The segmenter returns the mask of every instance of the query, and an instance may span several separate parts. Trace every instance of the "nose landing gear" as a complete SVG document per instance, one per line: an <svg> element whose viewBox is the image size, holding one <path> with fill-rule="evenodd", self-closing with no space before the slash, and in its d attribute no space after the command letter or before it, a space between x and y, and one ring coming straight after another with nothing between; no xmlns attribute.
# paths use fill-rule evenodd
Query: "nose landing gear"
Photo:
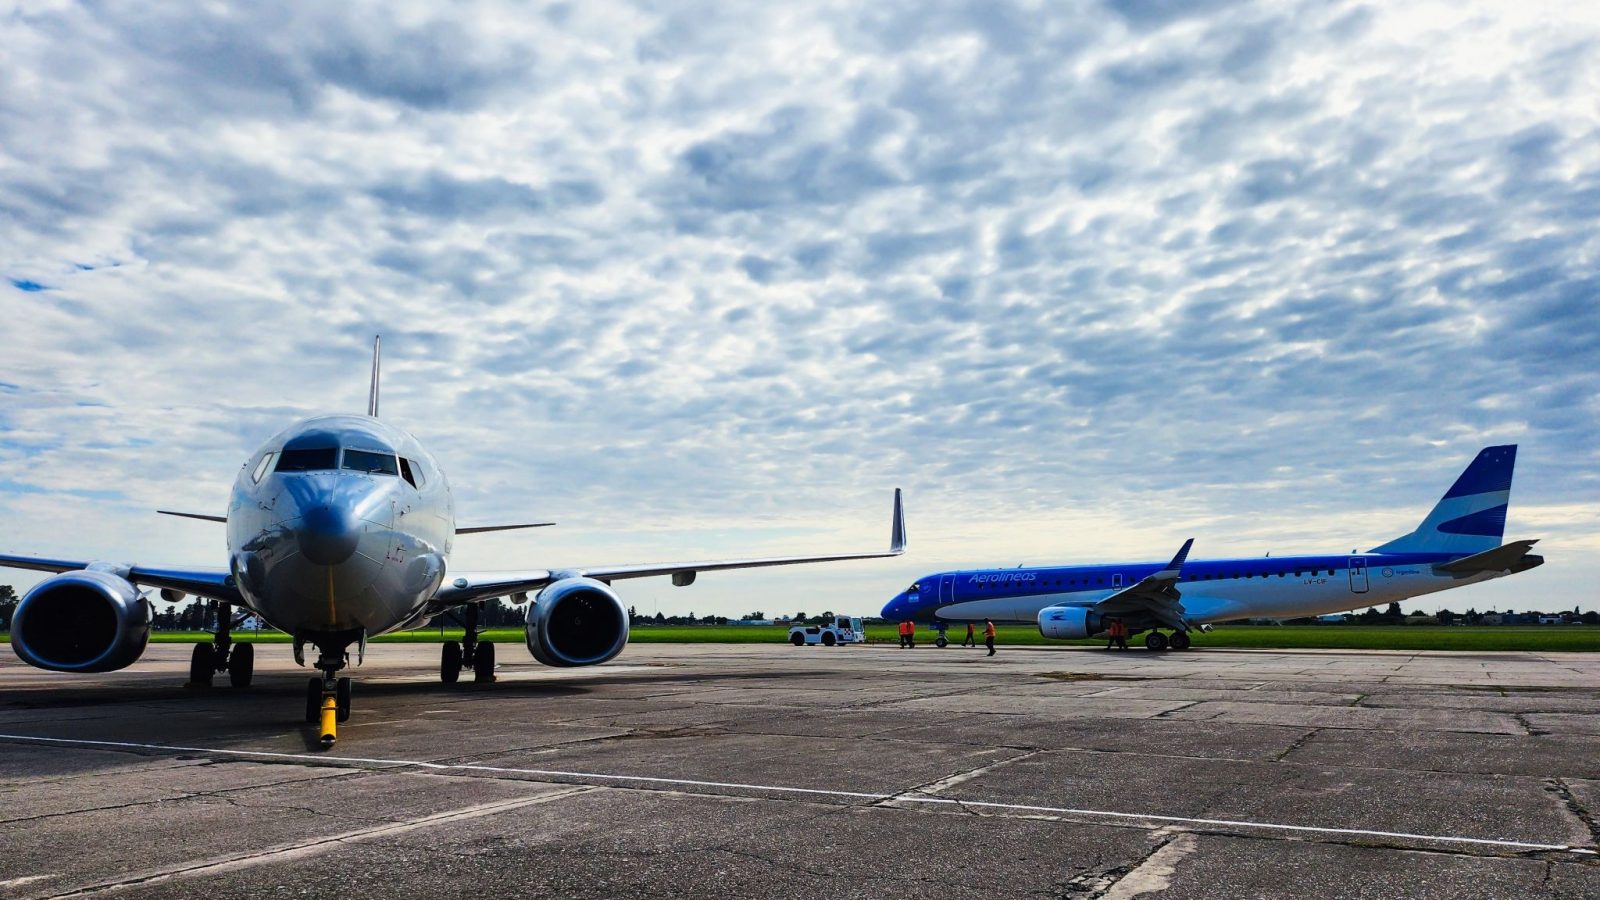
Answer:
<svg viewBox="0 0 1600 900"><path fill-rule="evenodd" d="M322 747L331 748L337 740L337 723L348 721L351 710L351 678L339 677L335 674L347 664L348 655L341 649L335 652L324 649L318 659L317 666L324 674L309 678L306 690L306 718L308 722L319 725L319 741Z"/></svg>
<svg viewBox="0 0 1600 900"><path fill-rule="evenodd" d="M188 685L198 687L210 687L217 672L227 672L231 686L238 688L249 687L253 677L253 645L248 643L234 643L231 638L231 629L234 624L232 606L226 603L214 603L217 619L217 628L212 642L196 644L191 657Z"/></svg>

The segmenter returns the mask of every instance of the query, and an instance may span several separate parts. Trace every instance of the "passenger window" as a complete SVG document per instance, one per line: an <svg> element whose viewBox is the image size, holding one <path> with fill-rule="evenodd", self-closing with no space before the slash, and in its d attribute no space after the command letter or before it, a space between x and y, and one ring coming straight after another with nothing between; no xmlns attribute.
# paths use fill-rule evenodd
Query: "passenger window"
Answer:
<svg viewBox="0 0 1600 900"><path fill-rule="evenodd" d="M313 448L311 449L286 449L281 452L275 471L280 472L298 472L336 469L338 461L338 448Z"/></svg>
<svg viewBox="0 0 1600 900"><path fill-rule="evenodd" d="M259 483L264 476L271 468L273 462L276 456L276 452L269 452L262 457L253 472L252 477L253 483Z"/></svg>
<svg viewBox="0 0 1600 900"><path fill-rule="evenodd" d="M395 455L390 454L346 448L343 455L343 469L373 474L398 475L399 473Z"/></svg>

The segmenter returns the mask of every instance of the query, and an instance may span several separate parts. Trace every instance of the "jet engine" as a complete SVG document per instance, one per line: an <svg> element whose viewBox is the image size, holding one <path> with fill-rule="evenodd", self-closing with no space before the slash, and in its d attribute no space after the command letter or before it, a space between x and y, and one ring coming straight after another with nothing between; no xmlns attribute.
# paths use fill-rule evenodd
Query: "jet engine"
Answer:
<svg viewBox="0 0 1600 900"><path fill-rule="evenodd" d="M1104 627L1103 619L1101 615L1085 607L1058 607L1046 607L1039 612L1038 624L1041 634L1047 638L1066 639L1076 639L1089 637L1102 631Z"/></svg>
<svg viewBox="0 0 1600 900"><path fill-rule="evenodd" d="M622 651L629 638L629 620L625 607L607 584L588 578L574 577L554 582L540 591L528 610L525 628L527 646L534 657L545 665L568 667L599 664L610 660Z"/></svg>
<svg viewBox="0 0 1600 900"><path fill-rule="evenodd" d="M16 655L31 666L54 671L89 673L114 671L127 667L142 655L148 642L152 618L151 605L130 582L114 574L95 570L81 570L58 574L39 583L25 595L17 607L12 620L10 640Z"/></svg>

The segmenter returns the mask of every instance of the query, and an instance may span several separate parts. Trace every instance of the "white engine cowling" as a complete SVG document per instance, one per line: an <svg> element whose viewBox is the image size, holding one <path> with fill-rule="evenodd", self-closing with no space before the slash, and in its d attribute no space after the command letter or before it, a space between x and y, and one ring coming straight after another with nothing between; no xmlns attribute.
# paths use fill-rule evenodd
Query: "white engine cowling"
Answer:
<svg viewBox="0 0 1600 900"><path fill-rule="evenodd" d="M1038 626L1042 635L1048 638L1065 639L1077 639L1089 637L1102 631L1105 627L1101 615L1085 607L1058 607L1046 607L1038 614Z"/></svg>
<svg viewBox="0 0 1600 900"><path fill-rule="evenodd" d="M46 670L87 673L115 671L127 667L142 655L148 642L152 618L151 606L129 581L108 572L86 570L61 573L39 583L25 595L15 610L9 639L17 656L30 665Z"/></svg>
<svg viewBox="0 0 1600 900"><path fill-rule="evenodd" d="M527 646L536 660L547 665L565 667L592 665L608 661L621 652L629 639L629 620L625 607L608 585L592 579L577 577L564 579L546 586L536 597L528 610L525 628Z"/></svg>

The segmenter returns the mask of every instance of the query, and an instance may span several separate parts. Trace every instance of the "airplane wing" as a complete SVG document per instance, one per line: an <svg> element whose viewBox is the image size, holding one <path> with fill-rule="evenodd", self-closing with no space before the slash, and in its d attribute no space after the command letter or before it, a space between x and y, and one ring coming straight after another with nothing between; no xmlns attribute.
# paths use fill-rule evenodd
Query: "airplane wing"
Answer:
<svg viewBox="0 0 1600 900"><path fill-rule="evenodd" d="M0 554L0 567L23 569L56 573L87 569L92 566L112 572L135 584L148 587L169 589L247 607L242 596L232 582L232 577L228 570L220 568L171 568L147 566L119 565L73 560Z"/></svg>
<svg viewBox="0 0 1600 900"><path fill-rule="evenodd" d="M771 557L626 565L598 565L556 570L542 569L512 572L461 573L441 587L434 599L434 607L445 608L488 598L536 590L562 578L587 577L608 583L614 580L669 575L677 587L692 584L699 572L891 557L901 555L906 547L906 534L900 489L895 489L890 547L887 551L847 553L813 556Z"/></svg>
<svg viewBox="0 0 1600 900"><path fill-rule="evenodd" d="M1142 579L1138 582L1099 601L1093 608L1103 615L1113 615L1139 613L1146 614L1170 627L1183 628L1185 611L1180 602L1181 595L1176 586L1181 574L1181 570L1195 539L1189 538L1169 564L1161 570Z"/></svg>
<svg viewBox="0 0 1600 900"><path fill-rule="evenodd" d="M472 534L512 530L554 526L556 522L539 522L533 523L493 525L458 527L454 530L456 534Z"/></svg>
<svg viewBox="0 0 1600 900"><path fill-rule="evenodd" d="M166 510L155 511L159 514L219 523L226 523L228 519L224 516Z"/></svg>

